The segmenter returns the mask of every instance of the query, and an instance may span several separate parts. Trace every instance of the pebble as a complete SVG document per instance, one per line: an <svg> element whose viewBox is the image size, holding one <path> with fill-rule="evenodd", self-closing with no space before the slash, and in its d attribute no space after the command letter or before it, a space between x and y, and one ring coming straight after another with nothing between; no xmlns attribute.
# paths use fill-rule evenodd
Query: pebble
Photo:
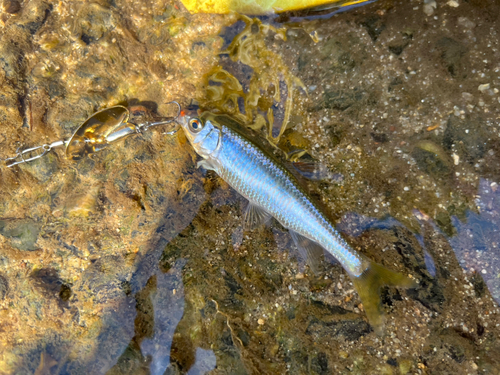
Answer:
<svg viewBox="0 0 500 375"><path fill-rule="evenodd" d="M339 351L338 353L339 357L345 359L349 357L349 354L347 352L343 351Z"/></svg>
<svg viewBox="0 0 500 375"><path fill-rule="evenodd" d="M473 99L473 95L467 92L463 92L462 95L463 99L467 101L472 101Z"/></svg>
<svg viewBox="0 0 500 375"><path fill-rule="evenodd" d="M424 0L425 2L423 9L424 13L428 16L430 16L434 13L434 9L438 6L437 5L436 1L430 0Z"/></svg>
<svg viewBox="0 0 500 375"><path fill-rule="evenodd" d="M449 0L451 1L448 1L447 5L451 7L454 7L455 8L459 6L458 2L454 0Z"/></svg>
<svg viewBox="0 0 500 375"><path fill-rule="evenodd" d="M264 325L265 324L265 320L261 318L259 319L258 320L258 324L260 325Z"/></svg>
<svg viewBox="0 0 500 375"><path fill-rule="evenodd" d="M482 92L483 93L488 90L490 89L490 84L488 83L486 84L482 84L478 86L478 90Z"/></svg>
<svg viewBox="0 0 500 375"><path fill-rule="evenodd" d="M475 27L476 25L475 23L471 21L466 17L459 17L458 20L458 24L467 29L471 29Z"/></svg>

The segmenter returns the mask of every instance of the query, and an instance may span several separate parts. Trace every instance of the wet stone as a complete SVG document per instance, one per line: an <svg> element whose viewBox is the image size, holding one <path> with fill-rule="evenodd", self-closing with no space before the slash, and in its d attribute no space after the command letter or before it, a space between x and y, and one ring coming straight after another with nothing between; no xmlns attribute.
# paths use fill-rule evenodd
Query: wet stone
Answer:
<svg viewBox="0 0 500 375"><path fill-rule="evenodd" d="M38 238L39 230L40 230L38 224L34 221L30 219L20 219L16 220L6 219L0 219L0 234L10 239L10 245L15 248L25 251L33 251L39 249L35 244Z"/></svg>
<svg viewBox="0 0 500 375"><path fill-rule="evenodd" d="M426 267L424 257L417 250L418 245L411 239L413 238L409 232L395 227L393 231L397 239L394 244L396 251L402 256L402 260L407 268L412 270L420 281L418 289L409 289L405 292L409 297L418 301L428 308L434 311L440 311L445 299L442 287L436 278L432 278ZM441 271L439 276L444 277Z"/></svg>
<svg viewBox="0 0 500 375"><path fill-rule="evenodd" d="M116 21L114 16L110 10L102 6L95 3L88 4L80 13L81 40L87 45L97 41L116 26Z"/></svg>
<svg viewBox="0 0 500 375"><path fill-rule="evenodd" d="M401 85L404 83L402 79L400 77L396 77L390 81L388 92L389 91L391 91L391 87L393 87Z"/></svg>
<svg viewBox="0 0 500 375"><path fill-rule="evenodd" d="M466 47L461 43L455 40L448 37L444 37L437 42L437 48L441 53L440 57L442 62L451 76L455 77L459 76L466 75L464 67L464 63L463 59L467 52Z"/></svg>
<svg viewBox="0 0 500 375"><path fill-rule="evenodd" d="M21 21L15 25L29 32L32 36L39 30L46 21L52 9L52 5L48 3L42 2L28 2L24 4L26 8L23 10L23 14L28 15Z"/></svg>
<svg viewBox="0 0 500 375"><path fill-rule="evenodd" d="M342 43L338 40L334 38L332 38L326 42L321 50L321 54L324 60L330 64L330 70L334 73L344 73L353 69L356 65L356 63L349 52L342 47ZM309 57L313 58L314 54Z"/></svg>
<svg viewBox="0 0 500 375"><path fill-rule="evenodd" d="M389 138L387 134L383 133L381 133L371 132L370 134L374 141L378 143L385 143L389 141Z"/></svg>
<svg viewBox="0 0 500 375"><path fill-rule="evenodd" d="M456 229L453 225L450 214L445 211L441 211L436 214L436 223L439 227L446 235L450 237L456 234Z"/></svg>
<svg viewBox="0 0 500 375"><path fill-rule="evenodd" d="M338 110L344 111L350 107L355 105L363 99L364 93L358 88L350 91L338 90L332 89L334 90L325 91L323 95L323 103L318 107L313 108L312 110L315 110L323 108Z"/></svg>
<svg viewBox="0 0 500 375"><path fill-rule="evenodd" d="M410 43L414 35L410 32L403 32L398 35L394 42L391 43L388 47L389 51L397 56L399 56Z"/></svg>
<svg viewBox="0 0 500 375"><path fill-rule="evenodd" d="M9 289L8 284L7 278L4 275L0 274L0 301L4 299L5 299Z"/></svg>
<svg viewBox="0 0 500 375"><path fill-rule="evenodd" d="M66 302L69 301L70 297L71 297L72 293L70 286L63 284L62 286L61 284L61 289L59 293L59 297L60 297L62 301Z"/></svg>
<svg viewBox="0 0 500 375"><path fill-rule="evenodd" d="M450 176L453 171L452 164L448 156L442 148L430 141L424 141L418 143L412 152L412 156L415 160L419 168L424 171L436 180L440 180Z"/></svg>
<svg viewBox="0 0 500 375"><path fill-rule="evenodd" d="M330 139L332 143L332 146L335 147L341 143L346 133L345 128L342 124L336 123L337 124L332 124L327 126L326 129Z"/></svg>
<svg viewBox="0 0 500 375"><path fill-rule="evenodd" d="M19 74L23 66L22 62L21 53L19 49L16 44L5 38L0 39L0 67L4 72L7 79L17 82Z"/></svg>
<svg viewBox="0 0 500 375"><path fill-rule="evenodd" d="M484 123L476 118L472 118L468 115L463 120L456 116L451 115L448 120L446 129L444 134L443 145L449 150L456 150L459 155L470 163L473 163L484 156L487 149L486 144L489 138L489 133Z"/></svg>
<svg viewBox="0 0 500 375"><path fill-rule="evenodd" d="M319 354L312 359L311 363L311 367L312 373L314 373L320 375L326 375L331 373L331 371L328 366L328 359L325 353L320 352Z"/></svg>
<svg viewBox="0 0 500 375"><path fill-rule="evenodd" d="M477 298L480 298L484 296L486 292L487 288L487 287L482 277L478 273L474 273L471 278L471 280L470 280L473 285L474 291Z"/></svg>
<svg viewBox="0 0 500 375"><path fill-rule="evenodd" d="M346 320L327 322L314 318L306 330L306 334L322 337L344 339L347 341L357 341L361 337L371 332L372 328L367 322L362 319Z"/></svg>
<svg viewBox="0 0 500 375"><path fill-rule="evenodd" d="M83 175L88 175L92 173L96 163L94 160L89 157L88 157L80 159L76 167L79 173Z"/></svg>
<svg viewBox="0 0 500 375"><path fill-rule="evenodd" d="M59 164L57 155L53 152L48 152L43 158L37 159L31 162L22 164L21 168L26 170L30 172L39 182L44 183L48 181L59 169Z"/></svg>
<svg viewBox="0 0 500 375"><path fill-rule="evenodd" d="M397 360L394 358L390 358L385 362L391 366L396 367L398 366Z"/></svg>
<svg viewBox="0 0 500 375"><path fill-rule="evenodd" d="M18 13L21 9L21 5L19 1L15 0L4 0L3 3L3 8L7 13L14 14Z"/></svg>
<svg viewBox="0 0 500 375"><path fill-rule="evenodd" d="M66 94L66 89L60 82L53 80L55 81L50 81L46 86L47 91L50 98L50 99L54 99L62 97Z"/></svg>
<svg viewBox="0 0 500 375"><path fill-rule="evenodd" d="M384 31L386 27L384 23L380 17L376 16L367 19L361 22L360 23L361 26L365 27L369 35L373 42L375 42L383 31Z"/></svg>
<svg viewBox="0 0 500 375"><path fill-rule="evenodd" d="M45 292L48 297L58 296L62 305L62 306L66 306L72 294L70 286L64 284L59 275L57 270L53 268L48 267L46 268L42 268L33 272L30 276L33 281L34 285L40 290Z"/></svg>

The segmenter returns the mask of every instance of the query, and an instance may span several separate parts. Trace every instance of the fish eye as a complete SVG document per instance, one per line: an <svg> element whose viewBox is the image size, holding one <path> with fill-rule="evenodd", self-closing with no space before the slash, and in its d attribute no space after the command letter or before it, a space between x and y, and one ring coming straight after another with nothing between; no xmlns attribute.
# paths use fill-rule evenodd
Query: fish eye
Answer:
<svg viewBox="0 0 500 375"><path fill-rule="evenodd" d="M202 130L203 126L202 122L199 119L195 118L194 118L189 121L189 125L190 131L196 133Z"/></svg>

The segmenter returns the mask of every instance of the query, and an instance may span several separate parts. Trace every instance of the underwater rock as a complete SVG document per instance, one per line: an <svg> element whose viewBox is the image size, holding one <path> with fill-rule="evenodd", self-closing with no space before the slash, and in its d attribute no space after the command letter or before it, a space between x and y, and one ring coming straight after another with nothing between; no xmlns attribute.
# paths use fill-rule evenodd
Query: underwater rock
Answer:
<svg viewBox="0 0 500 375"><path fill-rule="evenodd" d="M489 139L489 135L486 126L481 120L471 118L468 114L463 120L454 115L451 115L448 120L446 129L444 134L443 145L449 150L455 149L459 155L470 163L474 163L479 159L483 157L486 151L486 143Z"/></svg>
<svg viewBox="0 0 500 375"><path fill-rule="evenodd" d="M444 177L449 177L453 171L453 165L451 159L440 146L429 140L425 140L417 143L417 144L412 152L412 156L415 160L419 168L424 171L436 180L440 180Z"/></svg>
<svg viewBox="0 0 500 375"><path fill-rule="evenodd" d="M46 21L52 8L51 4L44 2L26 2L23 11L24 18L15 24L18 27L20 27L29 32L29 34L34 35L41 27Z"/></svg>
<svg viewBox="0 0 500 375"><path fill-rule="evenodd" d="M11 246L20 250L27 251L33 251L39 249L35 244L38 238L39 231L40 229L38 224L34 221L30 219L0 219L0 234L10 239Z"/></svg>
<svg viewBox="0 0 500 375"><path fill-rule="evenodd" d="M340 90L332 89L334 90L325 91L323 95L323 103L318 106L311 109L311 111L315 111L319 109L325 108L344 111L359 102L363 99L364 93L358 87L353 90L349 91Z"/></svg>
<svg viewBox="0 0 500 375"><path fill-rule="evenodd" d="M34 285L41 291L49 297L59 297L58 303L60 307L69 307L68 302L72 295L72 291L70 286L64 283L62 279L60 278L57 270L53 268L48 267L36 270L32 272L30 276L33 281Z"/></svg>
<svg viewBox="0 0 500 375"><path fill-rule="evenodd" d="M345 137L346 133L345 125L344 125L340 123L334 123L326 126L327 134L328 134L331 141L333 147L335 147L339 145Z"/></svg>
<svg viewBox="0 0 500 375"><path fill-rule="evenodd" d="M79 16L79 23L81 35L80 37L83 42L88 45L99 40L107 33L116 27L116 20L112 12L104 7L96 3L90 3L81 10Z"/></svg>
<svg viewBox="0 0 500 375"><path fill-rule="evenodd" d="M448 37L444 37L437 42L437 48L441 53L440 57L443 64L452 77L456 77L462 74L467 74L462 72L464 71L464 65L463 58L467 51L466 47L461 43L455 40Z"/></svg>
<svg viewBox="0 0 500 375"><path fill-rule="evenodd" d="M5 36L0 39L0 68L4 71L5 77L9 80L14 84L18 83L20 73L23 67L22 60L23 62L22 55L20 49L14 42Z"/></svg>
<svg viewBox="0 0 500 375"><path fill-rule="evenodd" d="M24 163L19 167L26 170L34 176L40 183L44 183L48 181L60 168L58 158L54 152L50 152L42 158L33 161L29 163Z"/></svg>
<svg viewBox="0 0 500 375"><path fill-rule="evenodd" d="M339 40L335 38L332 38L325 42L320 52L324 64L329 64L330 71L335 74L351 71L356 65L356 61L352 57L350 52L343 47L343 43ZM316 55L306 56L302 56L302 57L310 60L306 64L303 60L299 66L299 70L301 67L309 68L314 62L317 57Z"/></svg>
<svg viewBox="0 0 500 375"><path fill-rule="evenodd" d="M4 299L5 299L6 296L8 292L9 287L8 286L8 282L5 276L1 274L0 275L0 301Z"/></svg>
<svg viewBox="0 0 500 375"><path fill-rule="evenodd" d="M410 297L419 301L424 306L433 311L441 311L445 298L442 285L438 282L438 278L432 278L427 269L424 258L416 249L417 244L416 241L408 230L396 226L392 231L396 239L394 243L395 248L402 257L403 262L408 269L412 269L418 276L417 277L420 281L420 286L416 289L408 289L405 293ZM446 270L439 268L439 276L446 278L447 276Z"/></svg>
<svg viewBox="0 0 500 375"><path fill-rule="evenodd" d="M386 27L385 23L382 21L380 17L376 16L367 19L361 22L360 23L361 26L365 27L369 35L373 42L377 42L376 41L382 32Z"/></svg>
<svg viewBox="0 0 500 375"><path fill-rule="evenodd" d="M311 370L315 373L319 374L320 375L326 375L331 374L331 371L328 366L328 359L325 353L321 352L316 356L311 359Z"/></svg>
<svg viewBox="0 0 500 375"><path fill-rule="evenodd" d="M327 322L314 318L307 328L306 333L310 335L323 337L336 338L342 338L348 341L357 341L361 337L371 332L372 328L367 322L362 319L346 320Z"/></svg>
<svg viewBox="0 0 500 375"><path fill-rule="evenodd" d="M3 8L7 13L14 14L18 13L21 9L21 5L19 1L15 0L4 0L3 3Z"/></svg>
<svg viewBox="0 0 500 375"><path fill-rule="evenodd" d="M410 32L404 32L399 35L398 36L395 41L391 43L388 47L389 51L397 56L399 56L410 43L414 35Z"/></svg>

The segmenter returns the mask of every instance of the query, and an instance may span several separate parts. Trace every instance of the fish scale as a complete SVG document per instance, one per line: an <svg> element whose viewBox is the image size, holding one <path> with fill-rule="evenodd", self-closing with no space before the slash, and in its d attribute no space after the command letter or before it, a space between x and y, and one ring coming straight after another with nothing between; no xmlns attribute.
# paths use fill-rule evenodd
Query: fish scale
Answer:
<svg viewBox="0 0 500 375"><path fill-rule="evenodd" d="M344 240L331 223L300 186L294 176L278 161L243 133L242 125L229 116L213 114L207 111L198 117L197 110L182 111L180 118L181 125L190 143L203 160L198 163L202 167L213 170L235 190L249 200L250 205L245 219L252 224L262 222L270 215L288 229L297 247L310 258L314 258L317 248L324 249L336 258L349 275L363 303L364 311L377 334L383 334L384 320L381 308L380 295L380 287L387 285L406 287L416 287L417 282L397 272L392 271L374 262L355 250Z"/></svg>
<svg viewBox="0 0 500 375"><path fill-rule="evenodd" d="M222 126L222 142L217 154L212 156L216 161L214 170L232 187L252 203L262 208L281 223L285 227L319 244L332 254L351 275L358 276L364 271L363 259L359 253L355 253L311 200L298 185L293 175L278 164L261 150L243 139L241 135L226 126Z"/></svg>

